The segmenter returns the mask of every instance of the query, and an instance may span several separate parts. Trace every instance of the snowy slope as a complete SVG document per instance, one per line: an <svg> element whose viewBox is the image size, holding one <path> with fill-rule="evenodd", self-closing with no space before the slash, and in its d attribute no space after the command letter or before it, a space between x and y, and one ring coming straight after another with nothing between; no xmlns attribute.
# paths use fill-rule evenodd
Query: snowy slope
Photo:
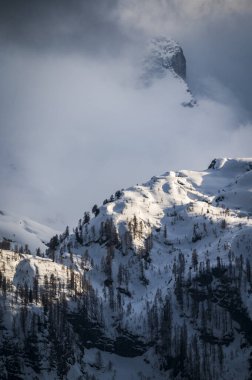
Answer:
<svg viewBox="0 0 252 380"><path fill-rule="evenodd" d="M4 210L0 210L0 240L4 239L3 238L11 240L13 250L16 245L25 247L25 244L28 244L30 250L34 253L37 248L39 248L44 252L46 248L45 244L49 242L52 236L58 232L46 226L36 222L26 217L19 217L15 215L8 213Z"/></svg>
<svg viewBox="0 0 252 380"><path fill-rule="evenodd" d="M24 379L33 364L33 375L39 378L87 379L91 378L100 379L178 379L209 380L242 378L247 380L252 375L249 363L252 341L252 209L252 158L240 159L213 159L208 169L200 172L187 170L170 171L160 176L154 176L148 182L118 192L93 210L95 215L80 222L74 233L67 236L59 243L53 256L55 261L2 251L0 269L16 290L27 285L32 291L36 272L40 277L40 291L35 312L34 301L28 304L28 321L32 321L32 313L40 314L40 319L62 338L58 340L49 336L46 327L38 332L38 340L51 347L51 358L39 347L41 365L37 368L34 363L19 364ZM22 326L22 307L15 304L16 294L10 290L8 297L12 315L20 313L20 326ZM25 301L24 291L19 290L18 299L21 306ZM63 354L72 359L63 363L60 358ZM69 341L71 346L60 345L61 339ZM51 279L48 284L44 283L45 274ZM56 352L63 352L58 358Z"/></svg>
<svg viewBox="0 0 252 380"><path fill-rule="evenodd" d="M10 251L5 250L1 250L0 255L0 268L3 272L3 266L4 268L4 272L7 280L11 282L16 288L22 286L28 286L28 288L33 288L34 280L36 278L39 286L43 286L45 276L49 278L53 275L57 281L62 283L67 284L67 280L69 276L68 267L58 264L47 258L38 257L27 254L23 254L17 253ZM79 288L80 278L80 273L74 272L76 276L76 280Z"/></svg>
<svg viewBox="0 0 252 380"><path fill-rule="evenodd" d="M98 215L87 224L83 225L79 232L83 240L83 244L76 243L76 236L72 235L61 245L58 258L62 258L62 254L66 249L66 243L71 246L71 250L75 255L76 268L81 268L81 262L85 255L85 263L89 265L85 276L92 285L103 307L106 336L110 339L118 339L118 323L121 330L140 337L147 346L145 350L140 349L138 354L146 352L155 334L159 336L162 320L162 311L167 295L173 306L173 318L178 327L186 323L188 338L192 340L195 332L200 331L200 321L196 320L190 326L190 309L184 310L185 295L178 295L178 277L182 275L181 284L185 282L185 278L198 278L203 274L213 278L220 265L224 274L226 266L231 266L236 274L237 266L242 265L245 278L249 277L248 266L252 265L252 221L251 217L252 191L252 159L224 159L213 160L208 169L201 172L182 170L178 172L169 172L157 177L153 177L147 183L124 190L117 199L100 206ZM221 331L224 327L213 322L214 316L206 329L212 340L216 340L216 347L227 339L223 336L232 336L230 346L227 350L227 356L237 351L241 337L235 334L233 327L225 327L225 334ZM247 366L249 349L235 360L234 368L229 369L228 361L219 365L214 376L228 379L230 374L235 377L239 375L242 366ZM250 282L248 281L245 292L241 292L244 310L252 317ZM149 312L157 307L157 320L160 324L157 330L147 329ZM231 310L220 306L220 313L228 313L232 320ZM219 277L211 283L220 291ZM194 251L197 256L197 266L193 264ZM184 313L188 316L184 322L182 317ZM238 328L238 319L232 322ZM151 366L158 365L155 359ZM109 220L110 227L105 226ZM105 231L110 228L110 233Z"/></svg>
<svg viewBox="0 0 252 380"><path fill-rule="evenodd" d="M171 212L174 207L178 207L185 216L190 217L189 206L202 214L208 210L210 215L213 215L213 220L222 217L225 209L229 209L229 217L228 221L235 226L238 217L248 217L244 220L250 225L250 221L246 219L252 215L252 159L222 159L216 160L217 164L205 171L199 172L184 170L177 172L168 172L158 177L152 177L152 179L143 185L130 188L124 191L120 199L101 206L99 215L91 221L90 228L94 227L97 228L102 222L108 218L113 218L114 222L117 226L119 234L126 228L127 222L135 216L143 222L143 231L146 237L152 228L159 228L170 221L166 213ZM135 244L141 244L140 239L135 239ZM176 233L180 233L179 229Z"/></svg>

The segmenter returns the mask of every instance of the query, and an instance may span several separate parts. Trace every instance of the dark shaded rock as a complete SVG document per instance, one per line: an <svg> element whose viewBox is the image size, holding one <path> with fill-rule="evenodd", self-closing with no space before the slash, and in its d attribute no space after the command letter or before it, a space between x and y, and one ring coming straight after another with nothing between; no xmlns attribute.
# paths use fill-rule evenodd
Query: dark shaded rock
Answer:
<svg viewBox="0 0 252 380"><path fill-rule="evenodd" d="M150 84L154 78L161 78L165 75L167 70L169 70L180 77L185 80L186 78L186 60L182 48L174 41L165 37L159 37L151 40L148 49L144 62L144 73L142 78L146 84Z"/></svg>
<svg viewBox="0 0 252 380"><path fill-rule="evenodd" d="M215 169L215 164L216 166L217 160L215 159L213 159L210 164L208 168L209 169Z"/></svg>
<svg viewBox="0 0 252 380"><path fill-rule="evenodd" d="M113 280L111 279L107 279L104 281L104 285L107 287L108 287L112 286L113 282Z"/></svg>
<svg viewBox="0 0 252 380"><path fill-rule="evenodd" d="M119 287L117 287L117 290L121 293L129 297L131 297L132 296L130 292L126 289Z"/></svg>

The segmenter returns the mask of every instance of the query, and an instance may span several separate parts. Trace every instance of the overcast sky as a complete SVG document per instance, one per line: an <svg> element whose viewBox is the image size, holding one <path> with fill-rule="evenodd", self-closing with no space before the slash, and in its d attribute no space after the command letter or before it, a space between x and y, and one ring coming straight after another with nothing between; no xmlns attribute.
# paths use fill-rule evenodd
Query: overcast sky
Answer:
<svg viewBox="0 0 252 380"><path fill-rule="evenodd" d="M1 208L61 229L67 224L73 225L95 203L99 204L117 190L143 181L169 170L186 169L204 169L215 156L252 156L251 148L252 136L252 72L251 68L252 56L251 36L252 32L252 0L126 0L1 0L0 5L0 173ZM198 106L192 109L182 107L180 101L183 96L178 88L165 79L156 82L152 87L144 88L138 85L137 78L141 68L141 55L147 40L157 34L173 38L181 44L187 60L187 81L198 102Z"/></svg>

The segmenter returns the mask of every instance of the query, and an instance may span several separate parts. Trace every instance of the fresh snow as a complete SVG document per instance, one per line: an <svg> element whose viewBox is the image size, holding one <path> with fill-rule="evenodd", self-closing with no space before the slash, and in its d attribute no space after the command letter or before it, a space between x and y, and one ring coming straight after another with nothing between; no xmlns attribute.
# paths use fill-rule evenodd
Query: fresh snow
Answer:
<svg viewBox="0 0 252 380"><path fill-rule="evenodd" d="M156 338L149 335L147 318L150 308L156 305L160 320L166 295L173 306L173 324L179 327L186 323L189 340L201 329L199 319L192 319L188 310L181 310L175 295L176 279L173 265L178 265L181 255L184 257L185 273L190 273L193 278L198 273L192 267L192 252L197 251L199 265L209 260L211 267L215 267L219 257L223 265L235 264L238 258L243 257L243 271L246 275L246 262L252 263L252 158L240 159L214 159L207 170L199 171L184 170L167 172L162 175L152 177L148 182L123 190L118 198L99 207L99 214L82 226L81 232L82 244L77 241L75 234L71 234L61 242L55 254L55 262L42 258L2 251L0 258L0 266L5 268L6 277L16 286L27 284L30 288L37 273L42 287L45 274L49 277L54 274L58 281L65 282L69 280L69 271L74 271L77 284L81 284L82 277L91 286L103 310L103 334L109 339L113 341L120 337L120 331L126 331L133 336L138 336L143 344ZM89 375L101 380L112 379L120 380L155 379L169 378L166 372L160 369L160 360L153 347L147 347L144 353L131 357L109 352L104 342L104 350L89 346L86 341L82 363ZM224 356L222 369L216 367L216 377L228 380L242 375L245 380L248 373L249 345L244 344L245 339L237 322L233 321L232 333L233 339L230 344L224 345ZM119 246L111 249L102 235L102 226L111 219L121 242ZM252 293L245 283L241 287L241 298L250 318L252 318ZM111 285L105 285L108 277L103 265L111 257L111 278L114 294L112 300L115 304L114 309L111 307ZM137 221L138 231L132 238L132 243L129 248L124 240L133 221ZM81 371L81 364L76 364L70 368L67 379L77 379ZM149 254L149 262L142 258L146 241L152 235L152 244ZM214 325L212 332L216 339L222 339L222 330ZM71 310L76 310L76 301L67 292ZM214 278L212 286L218 286L218 281ZM118 272L124 268L121 280ZM122 306L117 306L118 296ZM81 285L77 290L81 292Z"/></svg>
<svg viewBox="0 0 252 380"><path fill-rule="evenodd" d="M49 242L52 236L59 232L58 231L34 221L27 217L19 217L3 210L0 210L0 240L4 238L9 239L12 243L11 245L14 250L16 244L19 248L22 246L24 247L26 243L33 254L37 250L35 249L40 248L43 253L46 248L45 244Z"/></svg>

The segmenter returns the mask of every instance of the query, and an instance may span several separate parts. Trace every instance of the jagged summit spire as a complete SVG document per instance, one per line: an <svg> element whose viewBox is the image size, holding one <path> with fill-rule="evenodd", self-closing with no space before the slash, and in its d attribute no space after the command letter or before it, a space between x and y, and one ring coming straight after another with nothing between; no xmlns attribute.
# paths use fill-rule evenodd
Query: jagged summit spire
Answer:
<svg viewBox="0 0 252 380"><path fill-rule="evenodd" d="M183 51L181 47L178 43L171 39L161 36L152 38L148 43L144 60L144 70L143 79L147 84L151 82L153 78L161 78L165 75L167 70L171 71L176 75L180 77L185 80L186 78L186 60Z"/></svg>

